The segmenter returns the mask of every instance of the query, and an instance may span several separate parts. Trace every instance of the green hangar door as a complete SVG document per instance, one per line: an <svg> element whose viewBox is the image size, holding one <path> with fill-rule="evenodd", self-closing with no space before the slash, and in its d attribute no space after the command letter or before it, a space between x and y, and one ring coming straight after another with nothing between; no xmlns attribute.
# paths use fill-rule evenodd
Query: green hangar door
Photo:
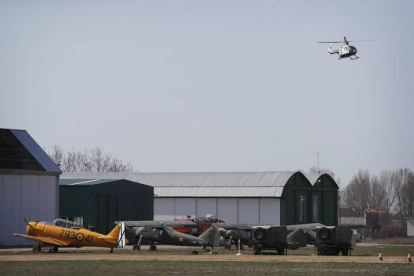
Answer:
<svg viewBox="0 0 414 276"><path fill-rule="evenodd" d="M60 192L59 217L73 219L82 222L85 227L91 226L95 227L95 231L105 234L109 233L115 226L114 221L139 220L153 220L153 187L141 184L136 182L125 180L91 179L60 179Z"/></svg>

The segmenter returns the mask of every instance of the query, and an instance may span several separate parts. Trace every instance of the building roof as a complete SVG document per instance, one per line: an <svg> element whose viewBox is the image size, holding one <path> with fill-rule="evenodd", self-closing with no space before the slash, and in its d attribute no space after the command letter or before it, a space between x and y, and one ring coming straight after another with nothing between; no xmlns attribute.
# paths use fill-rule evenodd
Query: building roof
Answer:
<svg viewBox="0 0 414 276"><path fill-rule="evenodd" d="M161 173L123 172L84 173L63 173L60 179L125 179L154 187L154 192L156 196L163 197L281 197L284 187L289 179L295 174L300 172L283 172L271 171L269 172L204 172L182 173L173 173L169 172Z"/></svg>
<svg viewBox="0 0 414 276"><path fill-rule="evenodd" d="M339 190L339 187L335 180L336 179L333 179L331 175L327 173L303 173L313 186L321 181L321 177L325 175L326 176L332 179L333 182Z"/></svg>
<svg viewBox="0 0 414 276"><path fill-rule="evenodd" d="M59 174L63 172L60 169L28 133L28 132L24 130L0 129L0 171L15 173L17 172L21 173L26 172L48 173Z"/></svg>
<svg viewBox="0 0 414 276"><path fill-rule="evenodd" d="M66 186L91 186L105 183L119 181L116 179L59 179L59 185Z"/></svg>

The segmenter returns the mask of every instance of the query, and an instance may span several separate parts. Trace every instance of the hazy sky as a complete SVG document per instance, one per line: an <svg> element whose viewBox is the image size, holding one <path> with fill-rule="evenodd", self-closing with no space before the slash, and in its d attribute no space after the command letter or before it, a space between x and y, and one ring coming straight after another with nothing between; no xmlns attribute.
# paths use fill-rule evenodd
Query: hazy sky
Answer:
<svg viewBox="0 0 414 276"><path fill-rule="evenodd" d="M0 1L0 128L26 129L43 148L50 149L55 143L66 149L89 149L97 146L133 164L136 170L157 172L306 170L318 164L316 152L320 152L320 166L332 169L342 180L344 187L359 168L378 174L381 170L407 167L414 169L414 74L413 69L414 1L127 1ZM354 43L361 58L353 61L325 55L327 44L317 44L316 41L342 40L344 35L350 40L377 39L373 42Z"/></svg>

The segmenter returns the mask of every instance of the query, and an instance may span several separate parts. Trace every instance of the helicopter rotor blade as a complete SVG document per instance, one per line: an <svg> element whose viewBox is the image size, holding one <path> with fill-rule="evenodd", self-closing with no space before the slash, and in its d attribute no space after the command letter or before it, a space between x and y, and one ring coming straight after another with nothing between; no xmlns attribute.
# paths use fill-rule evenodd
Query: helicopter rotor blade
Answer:
<svg viewBox="0 0 414 276"><path fill-rule="evenodd" d="M365 42L370 41L374 41L377 39L370 39L366 40L362 40L348 41L349 42Z"/></svg>
<svg viewBox="0 0 414 276"><path fill-rule="evenodd" d="M335 42L315 42L318 43L343 43L343 41L338 41L340 42L337 41Z"/></svg>

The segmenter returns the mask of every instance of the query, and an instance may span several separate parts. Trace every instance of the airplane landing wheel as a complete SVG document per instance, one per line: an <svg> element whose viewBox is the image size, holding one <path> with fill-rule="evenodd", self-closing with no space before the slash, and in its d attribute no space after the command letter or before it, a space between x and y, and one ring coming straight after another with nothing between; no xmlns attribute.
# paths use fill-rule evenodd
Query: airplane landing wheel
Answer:
<svg viewBox="0 0 414 276"><path fill-rule="evenodd" d="M33 246L33 250L32 248L33 253L40 252L41 252L41 248L40 244Z"/></svg>
<svg viewBox="0 0 414 276"><path fill-rule="evenodd" d="M140 246L141 245L134 245L133 247L133 251L139 251L141 249Z"/></svg>
<svg viewBox="0 0 414 276"><path fill-rule="evenodd" d="M58 251L58 247L56 246L52 246L54 247L50 247L48 252L51 253L57 253Z"/></svg>
<svg viewBox="0 0 414 276"><path fill-rule="evenodd" d="M109 253L113 253L113 249L112 247Z"/></svg>
<svg viewBox="0 0 414 276"><path fill-rule="evenodd" d="M152 251L156 251L157 249L156 245L155 244L151 244L150 246L150 250Z"/></svg>

